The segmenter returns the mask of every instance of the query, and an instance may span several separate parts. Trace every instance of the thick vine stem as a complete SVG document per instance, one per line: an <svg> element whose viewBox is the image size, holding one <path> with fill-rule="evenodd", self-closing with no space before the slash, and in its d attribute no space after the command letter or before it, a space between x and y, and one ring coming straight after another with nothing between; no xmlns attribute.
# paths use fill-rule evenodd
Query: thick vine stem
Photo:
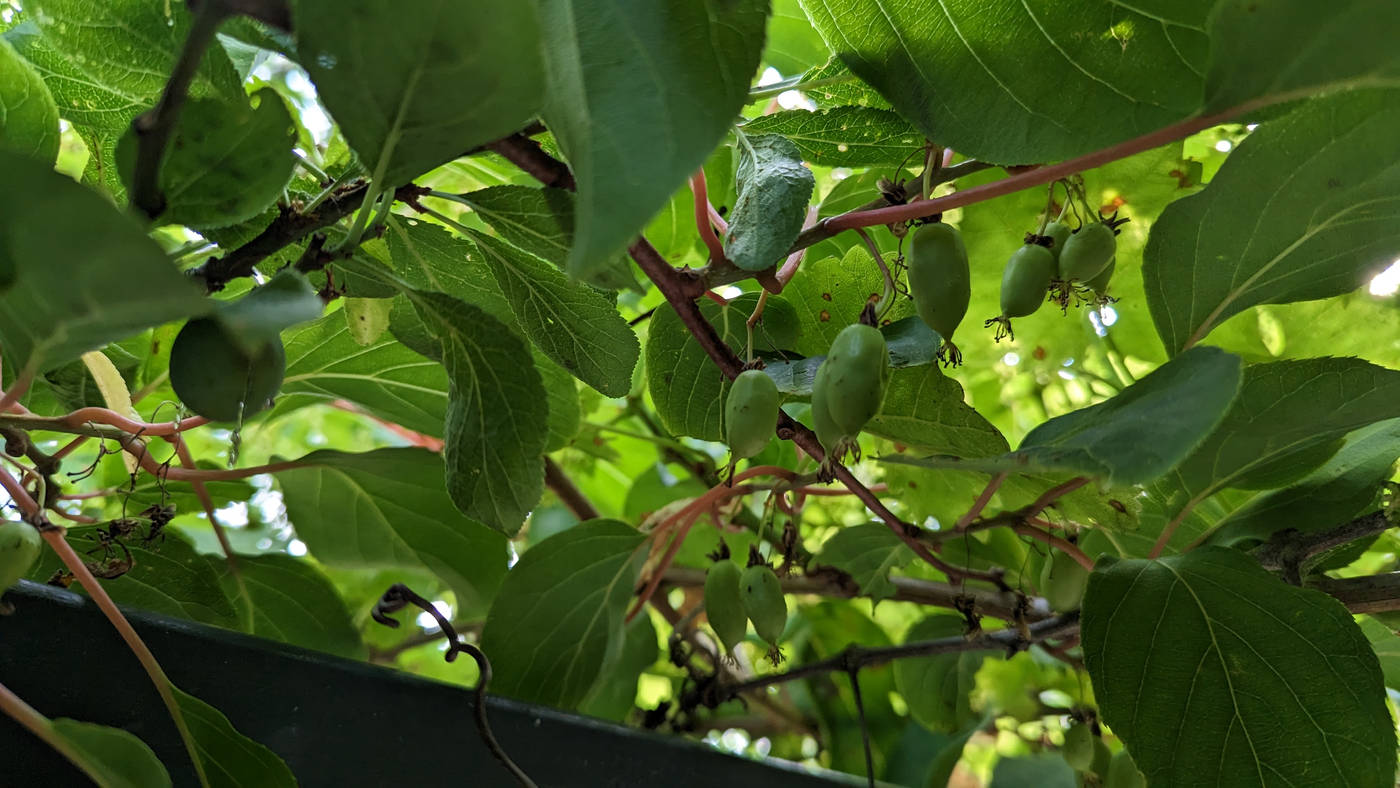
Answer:
<svg viewBox="0 0 1400 788"><path fill-rule="evenodd" d="M1293 529L1277 532L1266 542L1253 551L1254 556L1265 569L1281 573L1286 582L1299 586L1310 565L1330 550L1358 540L1376 536L1394 525L1381 510L1361 516L1328 531L1301 533Z"/></svg>
<svg viewBox="0 0 1400 788"><path fill-rule="evenodd" d="M132 129L138 143L130 196L131 203L152 219L164 212L166 202L160 188L160 174L167 147L195 76L205 52L214 41L218 26L236 12L226 0L205 0L192 4L193 23L186 37L181 52L156 106L132 119Z"/></svg>
<svg viewBox="0 0 1400 788"><path fill-rule="evenodd" d="M1045 640L1075 636L1079 630L1079 612L1073 611L1031 625L1028 629L1029 637L1024 637L1017 628L985 632L974 637L957 636L885 647L865 647L853 644L834 656L784 672L758 677L723 688L725 697L730 698L746 692L830 672L849 672L899 659L980 650L1020 651Z"/></svg>
<svg viewBox="0 0 1400 788"><path fill-rule="evenodd" d="M251 276L257 264L289 245L319 230L337 223L359 209L370 190L367 182L359 181L348 185L332 194L313 211L304 214L293 208L283 207L275 220L254 238L222 257L211 259L188 272L189 276L202 284L207 292L217 292L233 279ZM430 189L409 184L394 190L394 198L399 201L411 203L428 193Z"/></svg>
<svg viewBox="0 0 1400 788"><path fill-rule="evenodd" d="M545 483L575 516L584 521L598 518L602 516L591 501L585 496L552 458L545 456Z"/></svg>
<svg viewBox="0 0 1400 788"><path fill-rule="evenodd" d="M889 578L896 590L888 599L957 610L970 602L977 613L1006 621L1016 620L1018 613L1027 621L1033 622L1051 618L1053 613L1043 599L1031 598L1028 605L1022 609L1017 592L968 587L892 574ZM779 579L784 594L813 594L838 598L857 598L866 596L849 576L838 570L822 567L800 575L793 574ZM672 566L665 571L663 579L666 584L682 587L704 587L705 569Z"/></svg>

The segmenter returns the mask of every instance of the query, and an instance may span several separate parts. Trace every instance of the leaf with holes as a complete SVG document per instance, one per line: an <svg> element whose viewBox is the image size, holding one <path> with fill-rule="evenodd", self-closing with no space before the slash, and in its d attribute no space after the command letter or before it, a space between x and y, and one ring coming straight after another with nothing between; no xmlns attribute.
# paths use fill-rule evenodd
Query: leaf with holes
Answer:
<svg viewBox="0 0 1400 788"><path fill-rule="evenodd" d="M1390 785L1396 768L1396 736L1387 708L1380 667L1368 641L1341 603L1317 591L1293 587L1264 571L1249 556L1224 548L1205 548L1162 560L1102 560L1091 577L1083 608L1082 639L1085 659L1103 720L1123 739L1150 784L1258 786L1271 785Z"/></svg>
<svg viewBox="0 0 1400 788"><path fill-rule="evenodd" d="M755 118L743 125L745 134L779 134L794 143L804 159L812 164L830 167L848 167L902 163L924 143L923 135L893 111L871 107L843 106L820 111L788 110Z"/></svg>
<svg viewBox="0 0 1400 788"><path fill-rule="evenodd" d="M630 388L633 369L640 353L639 341L610 299L587 285L574 281L542 260L502 241L479 233L472 233L472 239L504 294L524 332L541 351L569 372L607 396L624 396Z"/></svg>

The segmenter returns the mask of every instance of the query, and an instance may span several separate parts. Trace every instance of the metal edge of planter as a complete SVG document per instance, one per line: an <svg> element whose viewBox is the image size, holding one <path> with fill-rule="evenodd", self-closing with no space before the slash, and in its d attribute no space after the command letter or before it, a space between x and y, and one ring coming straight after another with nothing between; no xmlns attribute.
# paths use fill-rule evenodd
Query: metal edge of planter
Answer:
<svg viewBox="0 0 1400 788"><path fill-rule="evenodd" d="M285 760L303 786L361 786L514 785L513 781L481 743L472 714L474 699L471 691L401 672L230 631L136 610L123 610L175 684L221 710L239 731L269 747ZM197 784L193 770L163 705L143 670L95 605L84 595L23 581L7 595L17 612L0 620L0 681L45 715L121 727L144 740L168 768L176 786ZM795 788L858 784L852 776L733 756L683 738L652 733L491 695L488 704L491 727L504 748L540 786L701 786ZM71 765L5 715L0 717L0 785L82 785L86 781Z"/></svg>

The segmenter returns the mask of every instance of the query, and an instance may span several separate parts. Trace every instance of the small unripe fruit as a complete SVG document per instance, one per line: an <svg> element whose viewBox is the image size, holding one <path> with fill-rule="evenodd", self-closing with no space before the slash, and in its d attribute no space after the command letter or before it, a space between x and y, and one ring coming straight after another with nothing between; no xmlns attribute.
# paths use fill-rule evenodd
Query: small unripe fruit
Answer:
<svg viewBox="0 0 1400 788"><path fill-rule="evenodd" d="M907 258L909 290L918 314L925 324L938 333L945 343L949 342L966 313L971 295L971 281L968 257L964 242L958 229L940 222L920 226L912 235Z"/></svg>
<svg viewBox="0 0 1400 788"><path fill-rule="evenodd" d="M1048 223L1045 229L1043 235L1053 240L1049 248L1057 261L1065 245L1072 233L1071 229L1068 225L1058 221Z"/></svg>
<svg viewBox="0 0 1400 788"><path fill-rule="evenodd" d="M1015 318L1029 316L1038 310L1045 300L1054 272L1054 257L1048 248L1034 244L1026 244L1015 251L1004 269L1000 300L1003 318Z"/></svg>
<svg viewBox="0 0 1400 788"><path fill-rule="evenodd" d="M1077 609L1082 601L1090 573L1073 558L1062 551L1052 549L1050 557L1044 562L1041 574L1040 589L1052 610L1063 612Z"/></svg>
<svg viewBox="0 0 1400 788"><path fill-rule="evenodd" d="M732 560L724 559L711 566L707 573L704 589L705 612L711 626L729 654L733 655L735 649L747 633L747 617L741 591L742 570Z"/></svg>
<svg viewBox="0 0 1400 788"><path fill-rule="evenodd" d="M761 370L751 369L743 372L732 382L725 404L725 426L726 440L735 458L744 459L757 455L766 447L773 436L778 416L779 404L779 392L772 378Z"/></svg>
<svg viewBox="0 0 1400 788"><path fill-rule="evenodd" d="M826 370L824 401L832 421L846 436L858 435L867 422L877 414L882 404L890 372L887 347L883 335L874 327L858 323L844 328L834 340L822 367Z"/></svg>
<svg viewBox="0 0 1400 788"><path fill-rule="evenodd" d="M1091 769L1095 758L1094 736L1088 725L1076 722L1071 724L1065 734L1065 740L1061 753L1066 763L1077 771L1087 771Z"/></svg>
<svg viewBox="0 0 1400 788"><path fill-rule="evenodd" d="M741 587L743 604L749 620L753 622L755 630L762 639L774 646L780 643L787 619L787 608L780 582L772 568L765 564L756 564L745 569L742 574Z"/></svg>
<svg viewBox="0 0 1400 788"><path fill-rule="evenodd" d="M1116 238L1114 229L1108 223L1094 222L1083 226L1067 240L1059 258L1059 279L1066 281L1089 282L1105 269L1114 258L1116 250Z"/></svg>
<svg viewBox="0 0 1400 788"><path fill-rule="evenodd" d="M183 403L197 414L215 421L239 421L265 409L280 388L285 370L286 358L280 339L271 340L252 354L245 353L226 333L218 321L211 318L195 318L187 322L172 344L169 367L171 385Z"/></svg>
<svg viewBox="0 0 1400 788"><path fill-rule="evenodd" d="M0 594L24 577L37 560L42 548L42 538L38 530L27 523L9 521L0 523Z"/></svg>

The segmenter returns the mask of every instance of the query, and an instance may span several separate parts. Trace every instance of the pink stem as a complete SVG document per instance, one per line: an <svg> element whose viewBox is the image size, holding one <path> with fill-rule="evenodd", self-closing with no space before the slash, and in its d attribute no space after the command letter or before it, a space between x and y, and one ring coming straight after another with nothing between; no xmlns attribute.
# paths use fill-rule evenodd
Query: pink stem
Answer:
<svg viewBox="0 0 1400 788"><path fill-rule="evenodd" d="M955 530L963 530L978 517L990 501L992 497L1009 475L1008 472L1002 472L993 476L967 513L957 520L954 526Z"/></svg>
<svg viewBox="0 0 1400 788"><path fill-rule="evenodd" d="M708 216L715 211L708 201L706 180L703 168L696 171L689 181L693 195L695 221L700 238L709 251L711 263L715 263L726 260L723 247L716 234Z"/></svg>

